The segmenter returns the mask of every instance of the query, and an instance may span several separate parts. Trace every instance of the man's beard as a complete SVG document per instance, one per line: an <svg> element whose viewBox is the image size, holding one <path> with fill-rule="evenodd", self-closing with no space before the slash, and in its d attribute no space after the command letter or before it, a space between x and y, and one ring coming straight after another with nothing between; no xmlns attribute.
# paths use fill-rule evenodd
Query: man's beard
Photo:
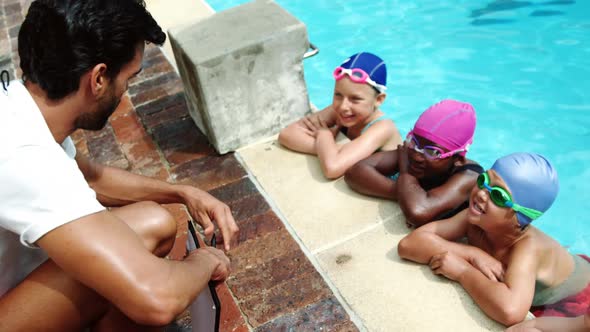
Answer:
<svg viewBox="0 0 590 332"><path fill-rule="evenodd" d="M90 113L90 112L83 113L77 118L75 122L75 126L77 129L81 129L94 131L98 131L104 128L109 118L114 112L117 108L122 98L118 98L114 95L108 97L104 100L99 101L98 110L94 112Z"/></svg>

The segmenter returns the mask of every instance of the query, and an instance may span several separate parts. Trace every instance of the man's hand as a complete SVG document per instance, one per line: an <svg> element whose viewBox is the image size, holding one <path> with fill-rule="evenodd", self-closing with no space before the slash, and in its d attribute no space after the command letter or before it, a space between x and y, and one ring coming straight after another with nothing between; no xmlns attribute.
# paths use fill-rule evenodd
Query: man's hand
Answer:
<svg viewBox="0 0 590 332"><path fill-rule="evenodd" d="M452 280L457 281L461 275L469 269L471 265L467 261L455 254L451 252L446 252L434 255L430 260L429 265L435 274L442 275Z"/></svg>
<svg viewBox="0 0 590 332"><path fill-rule="evenodd" d="M210 279L216 281L223 281L229 276L230 272L230 260L222 251L212 247L203 247L195 250L191 252L185 259L190 261L198 256L205 257L211 262L211 266L214 266L214 268Z"/></svg>
<svg viewBox="0 0 590 332"><path fill-rule="evenodd" d="M182 195L189 212L195 221L201 225L207 238L211 237L215 229L213 222L217 223L222 235L225 250L227 251L236 246L238 241L239 229L232 215L230 208L225 204L212 196L206 192L191 186L183 186Z"/></svg>
<svg viewBox="0 0 590 332"><path fill-rule="evenodd" d="M502 282L504 279L504 269L501 262L489 255L485 254L481 254L470 258L469 263L485 275L489 279L493 281L497 281Z"/></svg>

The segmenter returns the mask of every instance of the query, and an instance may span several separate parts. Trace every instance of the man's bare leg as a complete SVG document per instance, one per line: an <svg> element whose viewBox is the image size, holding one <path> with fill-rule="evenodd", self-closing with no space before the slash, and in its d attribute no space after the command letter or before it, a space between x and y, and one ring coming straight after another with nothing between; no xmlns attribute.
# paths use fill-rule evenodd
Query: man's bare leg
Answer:
<svg viewBox="0 0 590 332"><path fill-rule="evenodd" d="M95 324L99 327L106 324L111 326L111 331L116 331L109 322L121 321L118 316L107 301L95 292L66 275L52 260L48 260L35 270L22 282L16 287L0 298L0 331L79 331L88 326ZM167 254L172 247L176 233L176 224L171 214L156 203L148 202L142 202L111 210L111 212L123 220L135 231L142 240L146 248L162 257ZM80 264L89 264L92 262L80 262Z"/></svg>

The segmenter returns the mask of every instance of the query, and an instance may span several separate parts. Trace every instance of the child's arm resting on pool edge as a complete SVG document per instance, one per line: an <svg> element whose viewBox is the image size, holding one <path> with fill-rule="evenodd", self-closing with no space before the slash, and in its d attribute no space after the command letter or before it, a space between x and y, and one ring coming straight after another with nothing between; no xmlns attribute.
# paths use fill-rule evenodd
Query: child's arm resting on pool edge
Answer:
<svg viewBox="0 0 590 332"><path fill-rule="evenodd" d="M315 139L316 141L315 133L306 125L306 121L310 121L318 127L320 117L328 126L332 126L336 124L336 118L331 106L328 106L321 111L309 115L291 124L280 131L278 138L280 144L292 150L309 154L316 154L315 147Z"/></svg>
<svg viewBox="0 0 590 332"><path fill-rule="evenodd" d="M397 150L383 151L372 154L371 156L358 162L347 170L345 174L345 182L354 190L363 194L388 199L397 200L396 180L391 179L388 175L394 175L397 171Z"/></svg>
<svg viewBox="0 0 590 332"><path fill-rule="evenodd" d="M318 132L316 138L316 150L322 170L325 176L330 179L334 179L344 175L347 169L351 167L356 163L372 154L385 144L390 137L394 134L395 128L390 121L379 121L366 130L363 134L347 143L340 145L336 144L334 136L326 126Z"/></svg>
<svg viewBox="0 0 590 332"><path fill-rule="evenodd" d="M481 272L471 265L462 263L453 253L444 253L432 259L430 265L435 273L444 275L448 278L459 282L484 312L496 321L508 326L523 321L531 305L534 294L536 275L537 259L533 248L525 248L527 244L516 246L511 254L504 282L493 281L484 276Z"/></svg>
<svg viewBox="0 0 590 332"><path fill-rule="evenodd" d="M399 242L398 247L398 254L402 258L423 264L427 264L431 262L433 256L446 252L450 252L460 257L480 271L487 278L494 281L503 279L503 269L501 263L484 251L474 246L453 242L466 236L467 232L467 225L466 217L467 209L448 219L432 222L421 227L413 231Z"/></svg>
<svg viewBox="0 0 590 332"><path fill-rule="evenodd" d="M439 186L426 190L422 188L417 178L409 173L408 147L405 145L398 147L399 176L397 180L397 200L404 214L410 223L416 226L421 226L435 219L436 217L457 207L465 201L473 187L477 173L473 172L462 172L452 175L446 182Z"/></svg>

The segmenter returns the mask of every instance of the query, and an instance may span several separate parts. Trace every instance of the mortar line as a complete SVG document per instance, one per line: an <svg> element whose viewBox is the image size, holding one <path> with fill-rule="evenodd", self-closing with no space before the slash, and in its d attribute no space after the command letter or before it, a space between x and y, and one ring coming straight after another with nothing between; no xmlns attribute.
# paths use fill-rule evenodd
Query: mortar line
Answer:
<svg viewBox="0 0 590 332"><path fill-rule="evenodd" d="M367 226L359 231L346 236L340 239L327 244L316 249L311 251L314 256L322 252L333 248L348 241L353 239L360 235L364 234L373 230L378 227L383 225L384 221L380 219L377 223Z"/></svg>

